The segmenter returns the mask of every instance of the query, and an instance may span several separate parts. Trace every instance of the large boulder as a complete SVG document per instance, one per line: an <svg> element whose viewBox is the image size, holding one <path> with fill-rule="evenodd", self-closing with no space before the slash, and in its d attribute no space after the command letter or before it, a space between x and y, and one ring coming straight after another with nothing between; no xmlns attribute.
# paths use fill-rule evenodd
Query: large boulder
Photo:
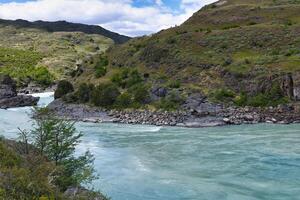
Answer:
<svg viewBox="0 0 300 200"><path fill-rule="evenodd" d="M153 86L150 91L150 95L152 100L155 101L160 100L158 99L166 97L167 93L168 95L168 91L165 87L157 86Z"/></svg>
<svg viewBox="0 0 300 200"><path fill-rule="evenodd" d="M36 106L39 100L39 97L35 97L28 95L19 95L12 97L8 98L0 99L0 108L3 109L11 108L16 107L34 106Z"/></svg>
<svg viewBox="0 0 300 200"><path fill-rule="evenodd" d="M34 97L29 95L17 95L16 87L16 83L15 82L10 76L6 75L0 75L0 107L1 109L5 109L15 107L34 106L38 104L39 99L38 97Z"/></svg>

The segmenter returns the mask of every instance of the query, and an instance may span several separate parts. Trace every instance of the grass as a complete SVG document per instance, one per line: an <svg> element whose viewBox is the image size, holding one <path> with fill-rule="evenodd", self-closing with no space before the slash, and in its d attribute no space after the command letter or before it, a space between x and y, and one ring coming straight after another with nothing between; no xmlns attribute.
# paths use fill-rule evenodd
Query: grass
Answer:
<svg viewBox="0 0 300 200"><path fill-rule="evenodd" d="M47 86L51 84L53 80L53 76L49 72L46 67L42 66L36 66L42 59L43 55L39 53L34 51L5 48L0 47L0 61L1 65L0 69L0 73L8 74L17 80L18 85L21 86L31 81L40 85Z"/></svg>

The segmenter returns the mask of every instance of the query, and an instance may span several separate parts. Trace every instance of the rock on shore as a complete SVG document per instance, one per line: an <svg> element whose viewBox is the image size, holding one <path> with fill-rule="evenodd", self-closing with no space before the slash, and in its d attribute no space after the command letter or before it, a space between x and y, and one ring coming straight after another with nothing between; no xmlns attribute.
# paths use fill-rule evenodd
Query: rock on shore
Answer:
<svg viewBox="0 0 300 200"><path fill-rule="evenodd" d="M53 112L58 116L63 118L77 121L94 122L112 122L113 118L109 116L108 115L106 111L99 108L91 107L87 105L77 104L68 104L64 103L62 99L57 99L52 102L48 105L48 109Z"/></svg>
<svg viewBox="0 0 300 200"><path fill-rule="evenodd" d="M196 107L190 106L188 110L170 112L164 111L134 110L107 110L99 108L91 107L87 105L77 104L68 104L59 99L58 99L49 104L48 108L58 116L68 119L87 122L109 122L129 124L143 124L161 126L178 126L195 128L206 127L210 127L228 125L253 124L260 123L274 123L283 124L296 123L300 122L300 108L296 105L272 107L268 108L260 108L246 107L242 108L236 107L225 107L209 103L210 102L203 101L199 107L198 103Z"/></svg>
<svg viewBox="0 0 300 200"><path fill-rule="evenodd" d="M18 95L16 89L16 84L13 79L12 79L7 75L0 75L0 107L1 109L5 109L15 107L33 106L37 105L38 101L39 101L39 97L35 97L28 95Z"/></svg>

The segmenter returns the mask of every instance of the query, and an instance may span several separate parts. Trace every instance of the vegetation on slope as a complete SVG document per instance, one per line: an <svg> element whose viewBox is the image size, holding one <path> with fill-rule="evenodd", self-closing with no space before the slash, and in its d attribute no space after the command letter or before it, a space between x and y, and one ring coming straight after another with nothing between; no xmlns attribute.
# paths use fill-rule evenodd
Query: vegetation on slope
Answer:
<svg viewBox="0 0 300 200"><path fill-rule="evenodd" d="M300 84L299 80L300 62L300 42L299 38L300 32L300 2L296 0L253 0L249 1L233 0L224 0L205 7L180 26L165 30L153 35L134 39L122 45L118 45L109 49L106 55L108 59L108 64L105 75L89 79L96 84L113 81L118 85L116 74L121 74L124 69L136 69L143 78L143 83L152 86L166 87L170 92L179 92L183 97L187 94L198 92L206 95L213 101L239 105L264 106L275 105L292 101L299 98L298 88ZM171 87L176 80L178 88ZM88 73L83 73L83 77L92 76ZM120 87L124 87L123 82Z"/></svg>
<svg viewBox="0 0 300 200"><path fill-rule="evenodd" d="M62 79L68 79L73 81L81 74L85 71L94 70L96 63L93 63L99 58L101 54L114 44L113 39L104 36L95 28L87 26L91 31L80 28L81 26L77 29L77 25L73 25L65 22L49 23L44 23L40 22L37 24L44 24L48 29L46 30L28 22L22 25L21 21L6 21L2 20L0 23L0 73L7 73L17 80L18 86L25 87L31 82L44 86L48 86L54 81ZM64 25L66 30L63 29Z"/></svg>
<svg viewBox="0 0 300 200"><path fill-rule="evenodd" d="M45 66L39 65L38 64L42 59L42 55L37 52L25 50L11 49L4 48L0 47L0 73L7 74L13 77L18 81L18 86L23 85L29 82L33 82L40 85L45 86L49 86L53 81L53 76L48 70Z"/></svg>

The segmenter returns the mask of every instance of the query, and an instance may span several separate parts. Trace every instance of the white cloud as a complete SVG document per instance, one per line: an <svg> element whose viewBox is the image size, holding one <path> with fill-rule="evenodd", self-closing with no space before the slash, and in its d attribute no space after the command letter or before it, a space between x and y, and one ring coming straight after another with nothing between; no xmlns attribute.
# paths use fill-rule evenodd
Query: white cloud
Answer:
<svg viewBox="0 0 300 200"><path fill-rule="evenodd" d="M73 22L92 24L98 24L113 31L132 36L148 34L182 23L196 11L200 9L203 5L216 1L214 0L182 0L181 5L181 9L179 13L166 8L162 0L154 0L155 4L153 6L141 7L134 7L132 4L133 0L38 0L19 3L0 3L0 18L7 19L23 19L32 21L39 20L53 21L60 20L65 20Z"/></svg>

